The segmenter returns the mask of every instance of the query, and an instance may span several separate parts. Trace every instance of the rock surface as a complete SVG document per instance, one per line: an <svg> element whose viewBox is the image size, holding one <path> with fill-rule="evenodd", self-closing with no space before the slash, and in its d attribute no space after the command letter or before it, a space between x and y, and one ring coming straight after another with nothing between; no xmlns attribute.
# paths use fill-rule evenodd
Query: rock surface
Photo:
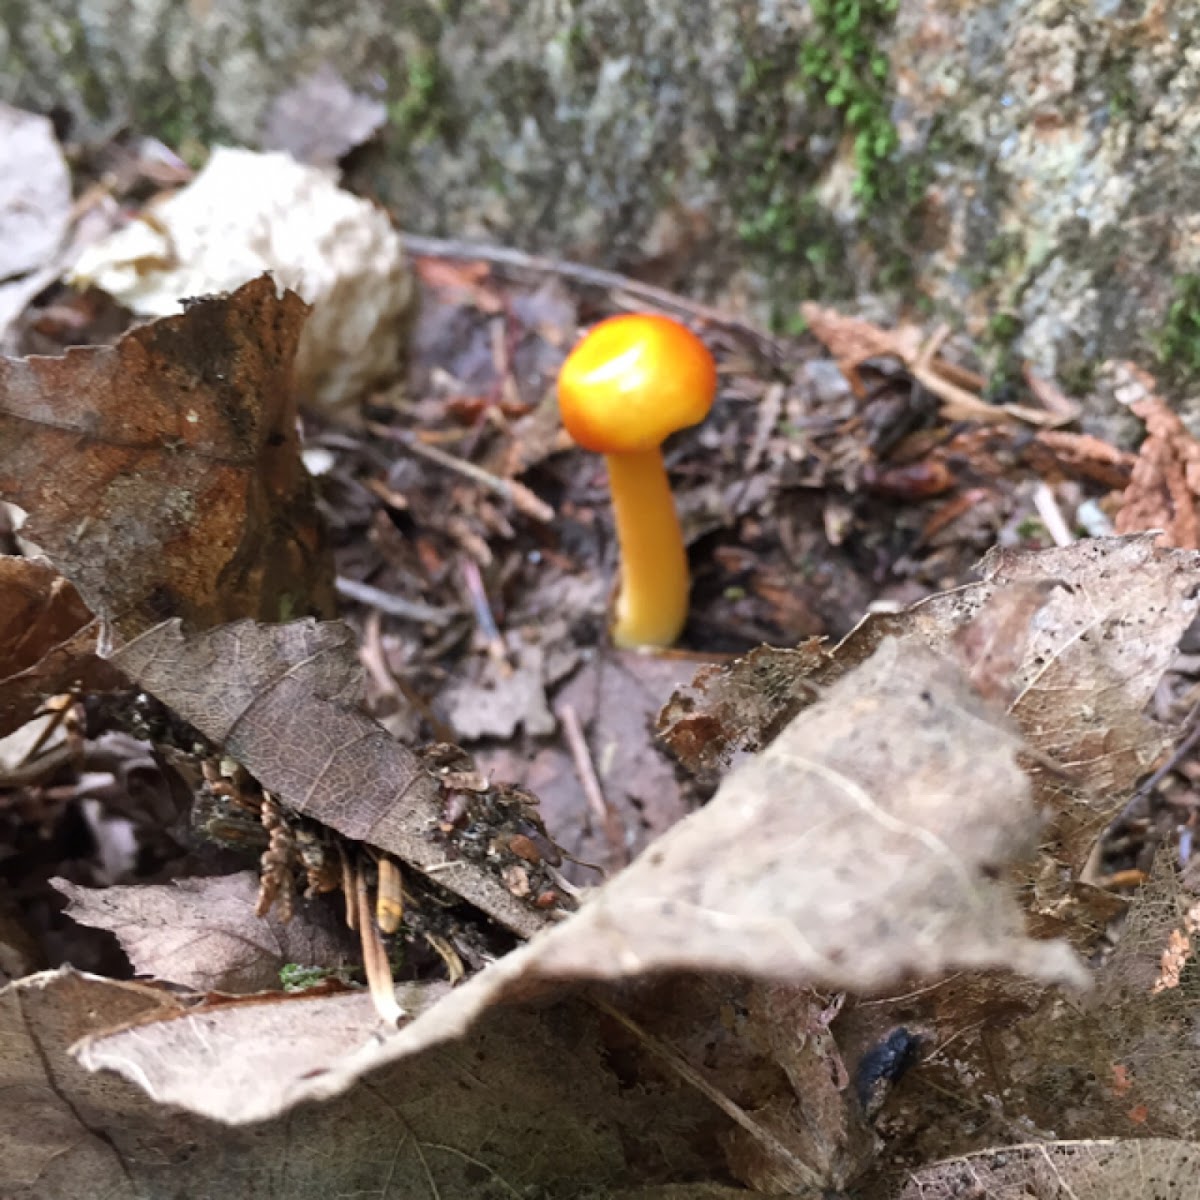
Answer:
<svg viewBox="0 0 1200 1200"><path fill-rule="evenodd" d="M1200 312L1173 300L1200 270L1200 214L1193 203L1200 167L1200 1L1183 0L813 0L808 4L727 0L495 0L470 4L417 0L400 10L380 0L358 0L350 9L316 0L283 0L269 7L245 0L0 0L0 100L68 112L93 135L128 121L177 145L227 140L257 146L271 98L328 62L355 88L385 100L389 119L380 147L359 165L362 177L412 231L497 241L615 266L794 328L799 299L851 302L869 315L888 316L906 307L951 320L990 348L998 379L1017 354L1086 395L1101 359L1134 353L1154 363L1163 330L1174 324L1178 395L1200 363Z"/></svg>

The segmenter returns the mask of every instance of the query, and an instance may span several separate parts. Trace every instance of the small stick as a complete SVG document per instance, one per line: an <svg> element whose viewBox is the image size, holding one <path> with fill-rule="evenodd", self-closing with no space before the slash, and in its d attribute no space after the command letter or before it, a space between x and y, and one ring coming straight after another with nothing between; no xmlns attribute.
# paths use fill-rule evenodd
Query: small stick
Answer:
<svg viewBox="0 0 1200 1200"><path fill-rule="evenodd" d="M408 431L370 422L366 426L372 433L398 443L415 454L470 479L485 489L512 503L515 508L527 516L542 523L550 523L554 518L554 510L527 487L515 480L503 479L468 461L454 456L435 446L422 442Z"/></svg>
<svg viewBox="0 0 1200 1200"><path fill-rule="evenodd" d="M399 929L403 919L403 898L402 879L399 867L389 855L383 853L377 862L378 880L376 904L376 917L380 930L387 934L394 934Z"/></svg>
<svg viewBox="0 0 1200 1200"><path fill-rule="evenodd" d="M18 788L41 782L61 768L71 763L74 755L72 747L65 742L61 742L37 758L23 762L8 770L0 769L0 786L7 788Z"/></svg>
<svg viewBox="0 0 1200 1200"><path fill-rule="evenodd" d="M744 466L744 473L748 477L757 469L767 448L768 442L781 416L785 394L785 387L779 383L769 385L761 400L754 433Z"/></svg>
<svg viewBox="0 0 1200 1200"><path fill-rule="evenodd" d="M380 615L377 609L369 614L365 625L363 642L360 654L365 667L381 692L394 698L399 697L409 704L427 723L437 741L453 743L457 736L455 730L445 721L441 719L421 694L407 680L393 672L388 662L382 639Z"/></svg>
<svg viewBox="0 0 1200 1200"><path fill-rule="evenodd" d="M594 765L578 715L571 704L564 702L558 706L557 711L574 763L576 771L590 808L605 831L614 865L622 866L629 862L623 829L617 813L606 800Z"/></svg>
<svg viewBox="0 0 1200 1200"><path fill-rule="evenodd" d="M358 900L356 890L355 874L348 854L343 844L340 840L336 843L341 865L342 887L345 905L345 916L347 927L354 932L358 930Z"/></svg>
<svg viewBox="0 0 1200 1200"><path fill-rule="evenodd" d="M592 996L589 1003L627 1029L649 1052L662 1061L683 1080L704 1095L763 1146L779 1162L786 1163L798 1180L808 1187L820 1191L822 1187L822 1178L815 1170L797 1156L766 1127L758 1122L743 1108L710 1083L670 1045L645 1029L624 1013L600 997Z"/></svg>
<svg viewBox="0 0 1200 1200"><path fill-rule="evenodd" d="M426 941L444 962L447 970L449 983L453 986L459 982L466 975L466 969L460 957L449 941L439 935L426 931L424 935Z"/></svg>
<svg viewBox="0 0 1200 1200"><path fill-rule="evenodd" d="M1038 483L1033 495L1033 502L1039 516L1056 545L1060 547L1071 545L1076 539L1067 524L1053 491L1048 484L1043 481Z"/></svg>
<svg viewBox="0 0 1200 1200"><path fill-rule="evenodd" d="M722 311L617 273L569 261L531 255L513 248L421 236L406 233L401 235L406 249L415 256L485 261L493 265L535 275L555 275L586 286L626 294L639 303L646 303L678 315L702 321L715 327L747 336L778 361L785 361L790 357L788 344Z"/></svg>
<svg viewBox="0 0 1200 1200"><path fill-rule="evenodd" d="M372 1001L379 1017L391 1027L395 1027L405 1013L396 1000L395 987L386 950L374 921L365 874L360 863L355 875L355 895L357 902L359 927L365 972Z"/></svg>
<svg viewBox="0 0 1200 1200"><path fill-rule="evenodd" d="M486 641L489 655L494 661L507 668L509 666L505 644L494 618L478 566L473 560L464 558L461 562L461 570L471 601L477 623Z"/></svg>
<svg viewBox="0 0 1200 1200"><path fill-rule="evenodd" d="M16 765L17 768L23 767L36 758L54 733L64 721L69 713L72 705L76 702L76 697L68 692L48 699L43 706L48 719L31 745Z"/></svg>
<svg viewBox="0 0 1200 1200"><path fill-rule="evenodd" d="M435 607L403 598L360 581L338 576L335 584L337 592L343 596L397 618L442 626L449 625L455 614L453 610Z"/></svg>
<svg viewBox="0 0 1200 1200"><path fill-rule="evenodd" d="M1127 802L1118 816L1111 824L1115 824L1130 817L1140 802L1147 796L1171 773L1177 769L1180 764L1196 747L1200 740L1200 703L1196 703L1179 727L1187 732L1172 751L1166 761L1158 768L1140 785Z"/></svg>

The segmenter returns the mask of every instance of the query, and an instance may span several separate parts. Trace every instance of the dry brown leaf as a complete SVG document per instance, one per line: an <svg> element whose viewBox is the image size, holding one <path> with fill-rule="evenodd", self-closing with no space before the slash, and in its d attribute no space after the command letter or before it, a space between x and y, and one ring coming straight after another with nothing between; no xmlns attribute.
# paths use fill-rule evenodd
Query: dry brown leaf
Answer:
<svg viewBox="0 0 1200 1200"><path fill-rule="evenodd" d="M95 654L98 631L97 626L89 625L61 644L52 648L42 659L26 670L0 681L0 736L4 736L26 723L37 711L47 697L70 690L101 691L121 687L124 682L123 676Z"/></svg>
<svg viewBox="0 0 1200 1200"><path fill-rule="evenodd" d="M1200 1056L1193 1033L1200 982L1186 970L1177 987L1155 990L1172 937L1186 919L1173 851L1161 853L1149 884L1134 897L1114 948L1108 939L1104 956L1093 961L1094 985L1084 997L1070 997L1017 980L961 974L927 987L904 988L894 999L855 1004L836 1028L843 1048L852 1048L902 1026L923 1041L910 1077L886 1099L885 1119L895 1159L910 1162L935 1161L953 1154L972 1154L1038 1133L1047 1138L1078 1139L1148 1135L1191 1139L1200 1134L1200 1114L1194 1099L1200 1091ZM987 1121L979 1121L980 1106L992 1097L1003 1098ZM1112 937L1113 912L1100 928Z"/></svg>
<svg viewBox="0 0 1200 1200"><path fill-rule="evenodd" d="M592 992L592 1000L610 1020L605 1026L607 1051L619 1061L639 1063L637 1079L646 1084L662 1072L687 1075L698 1092L737 1118L721 1139L730 1173L759 1194L785 1194L812 1200L837 1195L874 1162L879 1143L863 1118L856 1085L849 1075L831 1028L842 1006L844 995L822 995L811 989L733 976L701 976L672 974L621 987L619 1008Z"/></svg>
<svg viewBox="0 0 1200 1200"><path fill-rule="evenodd" d="M1025 459L1039 476L1051 475L1057 470L1092 480L1108 488L1123 489L1128 486L1136 456L1092 435L1059 430L1040 430L1026 450Z"/></svg>
<svg viewBox="0 0 1200 1200"><path fill-rule="evenodd" d="M658 733L686 767L697 773L714 770L728 764L739 751L755 751L769 744L784 726L819 695L821 683L835 661L822 638L813 637L793 649L760 646L726 666L702 666L689 685L676 691L658 716Z"/></svg>
<svg viewBox="0 0 1200 1200"><path fill-rule="evenodd" d="M992 1055L1009 1060L1004 1073L1011 1079L1013 1101L1041 1128L1053 1128L1060 1137L1085 1137L1139 1131L1138 1125L1160 1135L1188 1138L1200 1137L1200 1113L1194 1100L1200 1088L1200 1054L1193 1032L1200 982L1194 970L1184 970L1169 987L1161 987L1164 963L1188 926L1187 899L1182 895L1173 851L1159 854L1149 879L1132 900L1117 943L1096 970L1096 984L1085 1003L1063 1009L1048 1003L1010 1039L993 1040ZM1061 1105L1062 1080L1075 1076L1070 1106Z"/></svg>
<svg viewBox="0 0 1200 1200"><path fill-rule="evenodd" d="M920 646L888 641L864 667L836 683L759 757L728 776L713 801L675 826L624 872L592 896L577 915L499 966L516 976L532 969L553 978L610 978L668 969L734 972L867 992L909 974L931 974L956 966L1001 966L1059 979L1080 979L1079 969L1061 946L1026 942L1016 906L990 876L995 868L1032 848L1037 825L1024 775L1015 762L1020 739L993 722L952 666Z"/></svg>
<svg viewBox="0 0 1200 1200"><path fill-rule="evenodd" d="M1194 1200L1200 1196L1200 1144L1159 1138L1039 1143L1004 1147L907 1172L905 1181L886 1193L893 1200L965 1200L969 1197L990 1200L1152 1200Z"/></svg>
<svg viewBox="0 0 1200 1200"><path fill-rule="evenodd" d="M273 911L261 919L255 914L260 882L254 871L222 877L185 879L162 885L116 886L100 889L85 888L59 878L52 885L71 900L66 913L81 924L114 932L137 974L203 991L239 993L279 989L281 968L288 963L324 968L357 964L360 951L333 904L298 900L295 918L284 924Z"/></svg>
<svg viewBox="0 0 1200 1200"><path fill-rule="evenodd" d="M545 736L554 732L556 723L547 698L547 690L573 669L580 655L569 639L566 622L546 622L535 634L516 631L505 640L511 661L490 655L475 657L462 664L437 698L437 706L464 744L484 738L511 739L520 724L530 736Z"/></svg>
<svg viewBox="0 0 1200 1200"><path fill-rule="evenodd" d="M148 1131L142 1139L134 1132L139 1121L153 1113L155 1105L135 1089L88 1077L66 1052L72 1042L94 1030L178 1009L171 997L144 987L97 979L66 970L30 977L0 990L0 1194L15 1200L91 1200L99 1196L133 1200L137 1195L109 1131L118 1127L131 1148L156 1153L155 1136Z"/></svg>
<svg viewBox="0 0 1200 1200"><path fill-rule="evenodd" d="M195 301L183 314L136 328L112 347L73 348L60 358L0 359L0 494L31 514L23 532L72 581L92 612L110 619L126 637L175 615L200 628L247 616L268 620L336 611L331 566L318 526L299 449L290 372L307 307L290 291L281 297L265 275L228 296Z"/></svg>
<svg viewBox="0 0 1200 1200"><path fill-rule="evenodd" d="M1046 606L1053 591L1061 585L1057 579L1043 577L1011 580L1004 589L973 618L959 629L953 639L957 659L966 668L969 680L977 694L1007 707L1017 699L1020 671L1031 650L1034 617Z"/></svg>
<svg viewBox="0 0 1200 1200"><path fill-rule="evenodd" d="M923 339L921 328L908 324L894 330L886 330L870 321L845 315L812 302L801 304L801 313L811 332L830 352L838 366L860 398L866 393L858 374L858 368L869 359L886 357L895 358L906 364L917 359Z"/></svg>
<svg viewBox="0 0 1200 1200"><path fill-rule="evenodd" d="M182 634L178 621L167 622L137 637L111 656L113 663L240 763L282 803L354 840L367 842L436 877L438 882L524 937L543 926L547 916L514 897L494 874L458 858L435 836L443 805L437 784L414 755L357 707L363 684L356 637L346 625L305 620L286 625L258 625L248 620L193 635Z"/></svg>
<svg viewBox="0 0 1200 1200"><path fill-rule="evenodd" d="M153 1103L141 1090L112 1075L88 1075L67 1052L68 1044L98 1028L130 1021L127 1037L137 1039L140 1021L152 1013L181 1014L170 1023L205 1080L213 1054L229 1051L233 1106L252 1097L264 1084L263 1070L298 1076L310 1063L307 1050L316 1042L342 1049L372 1040L376 1020L367 994L244 1001L183 1012L175 1000L150 988L80 975L69 968L29 978L0 991L0 1194L7 1200L229 1200L257 1195L316 1200L348 1195L486 1200L515 1195L574 1196L591 1187L606 1193L646 1178L701 1178L719 1169L715 1120L708 1128L663 1122L659 1105L678 1103L671 1093L628 1095L601 1058L594 1016L581 1006L561 1006L549 1014L497 1013L468 1041L376 1075L346 1097L293 1112L284 1121L243 1130L224 1127ZM402 989L400 997L416 1009L422 999L419 989ZM294 1047L294 1057L265 1055L266 1047ZM236 1045L222 1040L226 1022L241 1035Z"/></svg>
<svg viewBox="0 0 1200 1200"><path fill-rule="evenodd" d="M47 697L77 685L101 688L118 684L118 674L94 654L97 630L84 628L92 618L73 586L42 561L0 555L0 738L29 721Z"/></svg>
<svg viewBox="0 0 1200 1200"><path fill-rule="evenodd" d="M1015 585L1057 581L1031 623L1025 649L1013 678L1013 695L1007 708L1032 748L1059 766L1065 775L1040 763L1031 768L1037 802L1053 819L1047 835L1056 842L1058 856L1079 874L1098 835L1126 801L1132 789L1170 743L1172 731L1157 723L1145 709L1177 651L1178 641L1200 609L1200 555L1156 548L1151 537L1086 541L1032 555L994 550L983 563L985 581L970 598L989 607L1012 594ZM952 592L941 605L931 603L925 614L935 645L960 611Z"/></svg>
<svg viewBox="0 0 1200 1200"><path fill-rule="evenodd" d="M1117 394L1146 425L1146 433L1114 523L1119 534L1159 529L1163 544L1186 549L1200 549L1200 444L1177 415L1155 392L1154 379L1134 363L1122 363Z"/></svg>
<svg viewBox="0 0 1200 1200"><path fill-rule="evenodd" d="M45 562L21 557L0 556L0 680L33 666L51 649L66 640L91 619L91 615L73 587Z"/></svg>
<svg viewBox="0 0 1200 1200"><path fill-rule="evenodd" d="M1041 766L1035 771L1038 800L1055 814L1054 834L1068 863L1080 869L1097 833L1127 799L1130 790L1170 741L1171 731L1155 723L1144 711L1184 632L1200 608L1200 554L1156 548L1151 537L1143 536L1090 540L1038 552L992 551L981 564L983 581L928 598L900 614L870 615L831 652L809 642L796 651L759 651L729 667L701 673L690 691L674 696L659 721L665 740L693 770L711 767L741 749L761 745L823 687L870 654L884 637L908 637L945 654L969 652L970 640L959 645L971 623L985 621L994 633L976 630L977 645L993 643L998 630L1010 639L1013 596L1026 608L1030 588L1052 586L1032 619L1012 680L1009 710L1031 747L1064 767L1071 782ZM993 662L988 687L997 688Z"/></svg>
<svg viewBox="0 0 1200 1200"><path fill-rule="evenodd" d="M0 987L38 969L40 957L39 949L29 934L14 902L10 899L0 902Z"/></svg>
<svg viewBox="0 0 1200 1200"><path fill-rule="evenodd" d="M826 698L799 717L761 757L730 775L712 802L674 827L626 870L592 895L579 912L474 977L392 1035L365 1042L353 1053L330 1056L284 1088L274 1085L265 1058L295 1056L295 1037L261 1046L264 1064L252 1095L234 1089L242 1035L218 1035L217 1018L207 1024L204 1046L172 1022L91 1040L79 1051L88 1067L115 1069L148 1088L156 1098L220 1120L243 1122L269 1118L304 1099L336 1095L369 1070L463 1034L487 1009L576 980L611 980L670 970L741 974L869 992L909 977L960 968L1003 967L1049 981L1082 982L1085 971L1062 943L1036 943L1023 936L1021 912L998 875L1005 864L1031 849L1037 830L1027 778L1016 763L1017 738L993 722L953 667L918 645L887 641L866 665L830 688Z"/></svg>

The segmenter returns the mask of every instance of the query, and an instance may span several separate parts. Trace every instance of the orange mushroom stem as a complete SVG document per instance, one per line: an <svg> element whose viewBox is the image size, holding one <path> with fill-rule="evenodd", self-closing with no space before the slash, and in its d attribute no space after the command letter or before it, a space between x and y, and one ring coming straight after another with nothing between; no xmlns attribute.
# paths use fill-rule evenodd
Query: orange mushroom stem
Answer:
<svg viewBox="0 0 1200 1200"><path fill-rule="evenodd" d="M558 377L558 394L563 424L578 444L606 456L621 562L621 576L612 630L613 642L622 647L669 646L678 638L686 622L690 587L686 551L660 448L662 441L672 432L701 422L710 410L716 392L716 366L704 343L682 324L660 315L632 314L611 318L596 326L569 355Z"/></svg>

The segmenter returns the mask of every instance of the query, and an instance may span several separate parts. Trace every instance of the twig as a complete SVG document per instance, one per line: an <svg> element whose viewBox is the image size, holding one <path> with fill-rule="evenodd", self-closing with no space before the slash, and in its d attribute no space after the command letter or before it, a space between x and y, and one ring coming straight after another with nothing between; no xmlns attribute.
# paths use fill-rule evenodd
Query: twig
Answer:
<svg viewBox="0 0 1200 1200"><path fill-rule="evenodd" d="M1148 777L1136 790L1110 825L1115 825L1131 816L1137 807L1196 747L1200 740L1200 701L1191 710L1180 727L1188 731L1178 743L1165 762Z"/></svg>
<svg viewBox="0 0 1200 1200"><path fill-rule="evenodd" d="M355 898L357 902L357 913L364 968L372 1001L378 1016L393 1029L405 1015L396 998L395 987L387 954L374 920L366 879L360 861L355 872Z"/></svg>
<svg viewBox="0 0 1200 1200"><path fill-rule="evenodd" d="M1034 506L1056 546L1063 547L1073 544L1076 539L1067 524L1053 491L1048 484L1043 481L1038 483L1033 495Z"/></svg>
<svg viewBox="0 0 1200 1200"><path fill-rule="evenodd" d="M571 704L564 702L556 708L573 760L577 774L591 810L604 829L614 866L624 866L629 860L623 829L618 814L605 798L578 715Z"/></svg>
<svg viewBox="0 0 1200 1200"><path fill-rule="evenodd" d="M15 788L29 786L45 780L61 768L71 763L74 752L71 746L64 742L60 742L38 757L26 760L8 770L0 769L0 787Z"/></svg>
<svg viewBox="0 0 1200 1200"><path fill-rule="evenodd" d="M785 390L781 383L774 383L768 387L761 400L754 433L744 466L747 487L749 485L750 477L757 469L767 448L770 438L776 427L782 412Z"/></svg>
<svg viewBox="0 0 1200 1200"><path fill-rule="evenodd" d="M398 696L416 710L429 726L435 738L440 742L453 743L458 738L455 730L437 714L421 694L402 677L396 674L389 665L383 644L379 610L374 610L367 616L360 656L369 674L381 692L394 698Z"/></svg>
<svg viewBox="0 0 1200 1200"><path fill-rule="evenodd" d="M472 605L476 621L484 637L490 658L510 674L511 669L504 640L496 623L478 565L472 559L464 558L460 564L462 573Z"/></svg>
<svg viewBox="0 0 1200 1200"><path fill-rule="evenodd" d="M49 718L38 733L35 739L16 765L19 769L40 755L47 743L67 717L76 701L76 697L69 692L48 699L43 707Z"/></svg>
<svg viewBox="0 0 1200 1200"><path fill-rule="evenodd" d="M339 576L336 580L336 591L343 596L397 618L445 626L451 622L455 614L451 609L434 607L418 602L408 600L363 582Z"/></svg>
<svg viewBox="0 0 1200 1200"><path fill-rule="evenodd" d="M355 872L343 843L339 838L337 845L340 863L343 895L345 907L345 919L347 927L352 931L358 931L358 901Z"/></svg>
<svg viewBox="0 0 1200 1200"><path fill-rule="evenodd" d="M509 501L519 511L533 519L543 523L550 523L555 517L554 509L520 482L501 478L470 462L452 455L435 446L422 442L409 431L371 422L366 425L372 433L398 443L415 454L470 479L485 489Z"/></svg>
<svg viewBox="0 0 1200 1200"><path fill-rule="evenodd" d="M481 261L527 275L554 275L588 287L624 293L636 300L678 315L688 317L748 337L777 361L784 362L796 356L787 343L717 309L614 272L571 261L531 255L517 249L409 234L403 234L402 239L407 250L417 256Z"/></svg>
<svg viewBox="0 0 1200 1200"><path fill-rule="evenodd" d="M508 1181L485 1162L476 1158L456 1147L446 1144L430 1142L425 1143L426 1149L443 1151L477 1167L488 1174L512 1196L517 1200L523 1200L524 1193L518 1192Z"/></svg>
<svg viewBox="0 0 1200 1200"><path fill-rule="evenodd" d="M603 1013L615 1020L630 1032L654 1055L659 1058L684 1081L698 1090L754 1138L778 1161L787 1165L802 1185L821 1193L825 1182L815 1170L798 1157L769 1130L757 1122L740 1106L712 1085L669 1045L644 1029L628 1016L601 998L592 995L590 1002Z"/></svg>

